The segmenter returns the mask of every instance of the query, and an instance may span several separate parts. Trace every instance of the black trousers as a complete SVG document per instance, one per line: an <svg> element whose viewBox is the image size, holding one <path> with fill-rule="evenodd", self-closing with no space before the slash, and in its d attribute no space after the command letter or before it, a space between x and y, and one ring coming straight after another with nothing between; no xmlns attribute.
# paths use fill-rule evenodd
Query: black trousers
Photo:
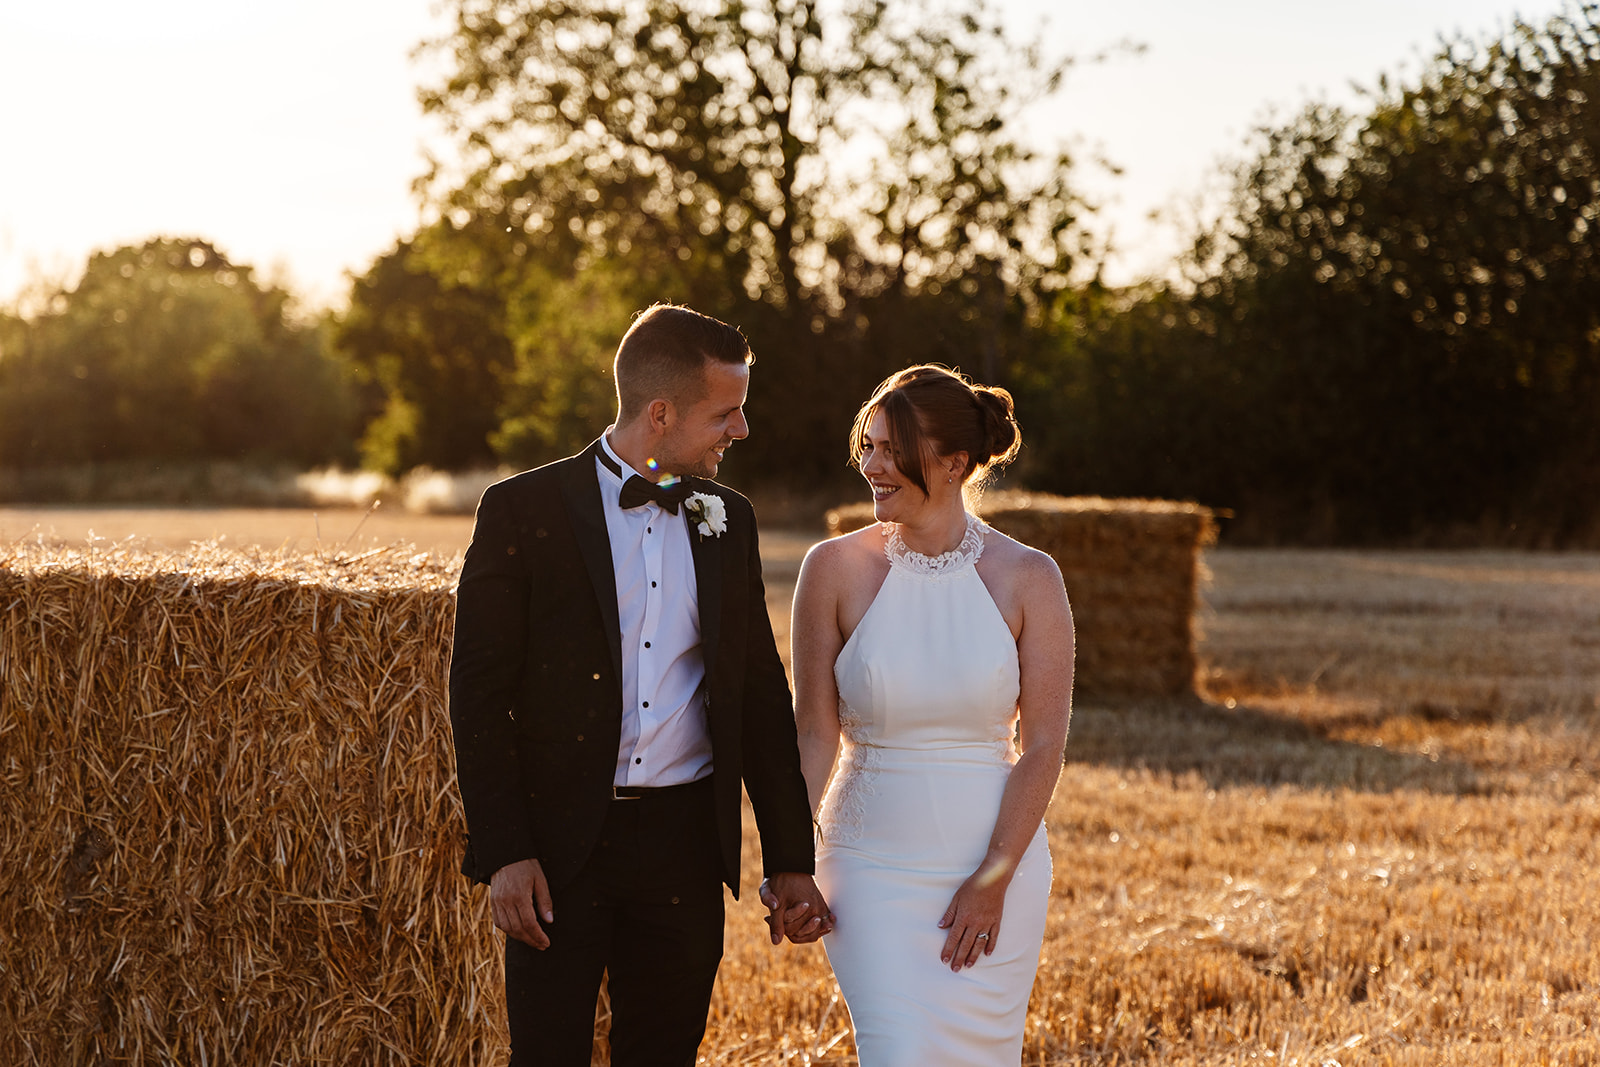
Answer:
<svg viewBox="0 0 1600 1067"><path fill-rule="evenodd" d="M514 939L506 938L505 973L512 1067L588 1067L591 1061L595 1011L602 975L609 975L611 1063L616 1067L693 1067L703 1034L722 946L724 905L710 778L656 795L611 803L601 840L575 879L551 893L555 921L544 925L552 944L542 952Z"/></svg>

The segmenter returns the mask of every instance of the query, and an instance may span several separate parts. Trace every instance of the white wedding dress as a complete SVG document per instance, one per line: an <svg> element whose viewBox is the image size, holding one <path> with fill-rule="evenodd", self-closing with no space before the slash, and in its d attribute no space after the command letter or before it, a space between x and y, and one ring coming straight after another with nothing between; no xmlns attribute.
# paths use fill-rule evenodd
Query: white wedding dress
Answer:
<svg viewBox="0 0 1600 1067"><path fill-rule="evenodd" d="M823 942L851 1015L861 1067L1018 1064L1027 1006L1039 960L1051 881L1051 863L1043 825L1035 833L1009 887L993 955L982 955L975 966L955 973L939 957L948 932L937 925L956 891L984 859L1016 752L1012 741L1020 687L1016 641L975 567L983 548L985 526L969 515L966 535L959 548L935 559L907 551L894 526L886 527L890 573L835 663L843 744L839 764L821 805L817 881L836 917L836 928Z"/></svg>

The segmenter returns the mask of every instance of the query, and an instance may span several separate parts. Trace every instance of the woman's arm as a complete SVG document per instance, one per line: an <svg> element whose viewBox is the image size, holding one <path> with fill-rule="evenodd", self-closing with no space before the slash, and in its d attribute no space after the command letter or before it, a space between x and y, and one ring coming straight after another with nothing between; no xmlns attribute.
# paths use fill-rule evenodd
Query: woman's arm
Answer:
<svg viewBox="0 0 1600 1067"><path fill-rule="evenodd" d="M791 661L794 677L796 722L802 769L814 818L835 765L839 746L838 696L833 667L843 645L838 616L842 546L836 542L823 542L810 549L801 567L794 596L791 626Z"/></svg>
<svg viewBox="0 0 1600 1067"><path fill-rule="evenodd" d="M1020 673L1019 721L1023 753L1011 771L985 858L953 898L940 924L950 931L940 958L955 969L974 964L981 952L992 952L998 936L1005 891L1042 819L1060 774L1070 719L1074 656L1074 635L1071 614L1059 569L1048 555L1030 550L1022 558L1016 578L1022 621L1017 641Z"/></svg>

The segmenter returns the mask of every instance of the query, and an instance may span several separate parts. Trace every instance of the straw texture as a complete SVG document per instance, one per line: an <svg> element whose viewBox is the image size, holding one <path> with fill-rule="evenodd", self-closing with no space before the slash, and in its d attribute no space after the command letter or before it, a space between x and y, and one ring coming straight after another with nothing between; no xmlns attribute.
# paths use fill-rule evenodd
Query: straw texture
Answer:
<svg viewBox="0 0 1600 1067"><path fill-rule="evenodd" d="M1195 614L1199 585L1205 576L1198 550L1215 541L1216 527L1212 511L1192 503L999 492L982 496L976 512L994 528L1053 557L1060 568L1073 610L1077 639L1075 689L1092 694L1181 695L1195 692L1197 677ZM874 521L871 502L838 507L826 513L830 536L850 532Z"/></svg>
<svg viewBox="0 0 1600 1067"><path fill-rule="evenodd" d="M462 828L445 703L454 563L402 548L354 557L248 556L212 545L174 554L14 547L0 552L0 938L0 1064L491 1063L502 1057L501 968L484 893L473 893L458 872Z"/></svg>

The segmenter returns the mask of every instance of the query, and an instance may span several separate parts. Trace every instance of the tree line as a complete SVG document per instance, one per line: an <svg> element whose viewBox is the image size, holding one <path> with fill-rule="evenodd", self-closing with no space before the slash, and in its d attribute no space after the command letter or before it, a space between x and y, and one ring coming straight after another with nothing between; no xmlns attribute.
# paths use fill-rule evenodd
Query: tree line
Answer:
<svg viewBox="0 0 1600 1067"><path fill-rule="evenodd" d="M1261 131L1218 219L1199 228L1173 279L1117 289L1099 278L1104 254L1066 154L1041 149L1025 134L1026 111L1056 93L1073 62L1010 38L983 2L762 0L728 4L453 0L448 34L428 46L441 77L420 92L456 148L421 181L425 222L354 281L345 310L301 322L284 294L197 239L159 241L94 257L82 280L28 315L0 316L0 465L224 457L302 464L358 461L377 470L537 464L580 448L611 416L610 352L634 311L657 299L679 300L742 326L758 356L748 411L756 434L729 457L731 481L823 490L846 484L844 431L855 406L882 376L910 362L942 361L1015 392L1028 446L1013 480L1043 491L1192 498L1234 512L1232 535L1257 542L1600 542L1600 4L1577 3L1543 25L1518 24L1496 40L1451 42L1410 85L1379 84L1360 113L1313 104L1284 126Z"/></svg>
<svg viewBox="0 0 1600 1067"><path fill-rule="evenodd" d="M1058 393L1061 416L1091 415L1081 439L1054 438L1058 466L1094 465L1111 491L1188 495L1229 505L1258 538L1352 542L1491 538L1557 544L1600 538L1600 133L1600 7L1589 2L1539 27L1522 24L1490 42L1456 41L1410 86L1379 85L1362 115L1313 105L1284 127L1263 131L1258 153L1238 174L1230 209L1199 236L1186 262L1188 285L1161 285L1079 318L1087 336L1061 354L1060 380L1074 383L1082 402Z"/></svg>
<svg viewBox="0 0 1600 1067"><path fill-rule="evenodd" d="M250 267L236 264L202 239L161 239L92 256L77 284L45 294L31 314L0 314L0 465L15 468L113 462L178 462L220 459L302 466L355 457L348 443L359 418L349 365L331 348L328 322L296 322L287 290L260 282Z"/></svg>

